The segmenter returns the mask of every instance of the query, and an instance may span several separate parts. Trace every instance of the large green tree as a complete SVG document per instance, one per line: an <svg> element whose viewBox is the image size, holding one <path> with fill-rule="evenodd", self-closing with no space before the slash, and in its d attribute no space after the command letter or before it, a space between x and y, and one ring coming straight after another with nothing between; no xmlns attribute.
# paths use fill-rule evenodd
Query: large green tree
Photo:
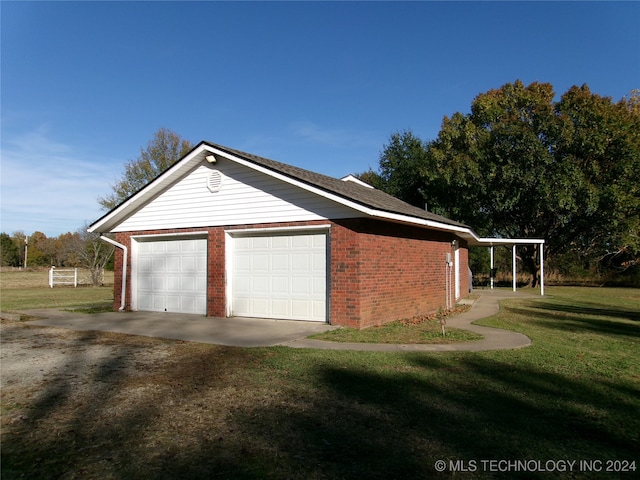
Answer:
<svg viewBox="0 0 640 480"><path fill-rule="evenodd" d="M171 130L164 128L160 128L149 142L146 148L141 150L138 158L127 163L121 179L112 186L112 192L106 196L98 198L98 202L106 210L110 210L128 198L142 188L181 158L193 148L192 144Z"/></svg>
<svg viewBox="0 0 640 480"><path fill-rule="evenodd" d="M483 236L544 238L549 256L573 250L585 255L605 257L615 255L620 265L636 263L640 246L640 119L637 94L618 102L592 93L586 85L569 89L557 102L551 84L535 82L527 86L518 81L476 96L469 114L456 113L443 119L440 133L434 141L423 143L423 152L417 146L420 142L412 133L394 134L381 156L380 175L386 190L417 206L428 204L430 210L469 224ZM534 285L538 268L537 249L523 247L519 251L525 267L531 274ZM406 193L394 186L406 180L412 191ZM421 192L423 198L416 198L414 192Z"/></svg>
<svg viewBox="0 0 640 480"><path fill-rule="evenodd" d="M16 267L21 265L21 258L20 249L17 243L6 233L2 232L0 235L0 266L7 266Z"/></svg>

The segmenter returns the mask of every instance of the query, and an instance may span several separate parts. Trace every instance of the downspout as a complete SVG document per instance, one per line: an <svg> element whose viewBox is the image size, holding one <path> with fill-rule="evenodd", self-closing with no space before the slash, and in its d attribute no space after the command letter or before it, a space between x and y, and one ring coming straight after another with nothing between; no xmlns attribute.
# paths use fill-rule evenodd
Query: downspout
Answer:
<svg viewBox="0 0 640 480"><path fill-rule="evenodd" d="M121 301L121 305L118 311L122 312L125 308L126 296L127 256L128 250L126 246L115 241L103 235L99 238L123 250L123 259L122 280Z"/></svg>

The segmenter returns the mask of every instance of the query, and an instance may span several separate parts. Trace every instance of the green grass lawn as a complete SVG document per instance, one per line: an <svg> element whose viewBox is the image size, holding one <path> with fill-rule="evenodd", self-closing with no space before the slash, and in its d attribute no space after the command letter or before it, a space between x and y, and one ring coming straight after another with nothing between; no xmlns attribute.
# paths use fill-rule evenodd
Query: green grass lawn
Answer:
<svg viewBox="0 0 640 480"><path fill-rule="evenodd" d="M113 306L113 286L109 287L57 287L52 289L44 288L35 289L33 288L23 288L3 290L0 296L0 310L6 312L29 309L46 308L94 307L101 307L108 308Z"/></svg>
<svg viewBox="0 0 640 480"><path fill-rule="evenodd" d="M26 309L79 307L105 309L113 305L113 272L105 272L106 285L102 287L80 286L76 288L72 286L56 286L52 288L48 288L48 272L45 268L40 270L14 271L4 271L0 273L0 311L9 312Z"/></svg>
<svg viewBox="0 0 640 480"><path fill-rule="evenodd" d="M375 326L364 329L346 328L336 329L310 336L311 339L348 343L375 343L398 344L439 344L456 343L468 341L481 340L483 336L467 330L446 327L446 320L447 316L443 311L438 313L390 322L380 326ZM449 315L454 315L469 310L470 305L456 307ZM444 334L441 320L445 321Z"/></svg>
<svg viewBox="0 0 640 480"><path fill-rule="evenodd" d="M70 388L38 393L27 407L34 420L23 427L3 424L2 465L13 473L8 478L90 478L357 479L498 478L638 478L640 466L640 290L634 289L570 288L551 287L546 297L505 300L499 314L478 323L516 330L529 336L534 344L520 350L487 352L391 353L294 349L283 347L245 349L180 342L157 341L174 349L164 362L156 362L145 376L127 374L127 356L120 356L114 369L101 368L96 380L106 386L96 398L73 397ZM581 472L579 462L566 472L496 472L487 461L588 461L603 471ZM142 353L154 347L156 341L112 336L109 341L137 342L136 351ZM634 465L636 472L605 472L607 466L617 469ZM436 471L436 460L445 460L445 472ZM452 466L468 470L454 474ZM123 402L136 397L136 405Z"/></svg>

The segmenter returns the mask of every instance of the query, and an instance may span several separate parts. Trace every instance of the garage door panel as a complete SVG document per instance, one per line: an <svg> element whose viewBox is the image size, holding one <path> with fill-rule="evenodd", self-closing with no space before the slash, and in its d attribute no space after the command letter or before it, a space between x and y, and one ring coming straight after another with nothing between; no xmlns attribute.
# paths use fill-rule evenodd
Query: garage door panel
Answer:
<svg viewBox="0 0 640 480"><path fill-rule="evenodd" d="M247 237L237 237L233 239L232 281L232 314L240 316L326 321L326 234L299 234Z"/></svg>
<svg viewBox="0 0 640 480"><path fill-rule="evenodd" d="M163 246L164 246L164 252L167 253L179 253L183 250L186 250L186 246L190 243L188 240L184 240L181 242L165 242Z"/></svg>
<svg viewBox="0 0 640 480"><path fill-rule="evenodd" d="M271 248L274 250L289 250L290 246L290 240L289 242L290 237L286 236L274 236L276 237L271 237Z"/></svg>
<svg viewBox="0 0 640 480"><path fill-rule="evenodd" d="M166 291L168 292L175 293L179 293L181 290L181 277L178 275L171 275L166 277Z"/></svg>
<svg viewBox="0 0 640 480"><path fill-rule="evenodd" d="M139 257L138 262L138 269L139 273L146 273L152 271L152 259L147 257Z"/></svg>
<svg viewBox="0 0 640 480"><path fill-rule="evenodd" d="M324 254L313 254L312 257L312 269L317 272L324 272L326 267L326 255Z"/></svg>
<svg viewBox="0 0 640 480"><path fill-rule="evenodd" d="M250 242L251 248L251 250L264 249L269 248L271 243L271 238L269 237L252 237Z"/></svg>
<svg viewBox="0 0 640 480"><path fill-rule="evenodd" d="M139 274L138 283L138 291L142 291L151 290L152 288L152 280L150 277L146 276L140 276Z"/></svg>
<svg viewBox="0 0 640 480"><path fill-rule="evenodd" d="M317 276L312 279L312 291L314 295L323 296L326 294L326 279L323 277L319 277Z"/></svg>
<svg viewBox="0 0 640 480"><path fill-rule="evenodd" d="M270 309L269 308L270 304L270 300L265 298L252 298L250 302L251 307L252 311L256 312L256 315L261 316L267 316Z"/></svg>
<svg viewBox="0 0 640 480"><path fill-rule="evenodd" d="M139 295L138 302L138 308L141 310L151 310L152 308L152 297L148 295L142 296Z"/></svg>
<svg viewBox="0 0 640 480"><path fill-rule="evenodd" d="M319 317L324 318L326 314L326 303L323 301L313 301L312 304L313 312L313 316L315 317Z"/></svg>
<svg viewBox="0 0 640 480"><path fill-rule="evenodd" d="M196 309L196 299L193 297L188 297L184 295L180 297L180 306L181 310L186 311L192 311Z"/></svg>
<svg viewBox="0 0 640 480"><path fill-rule="evenodd" d="M166 308L168 312L176 312L181 311L181 299L180 295L168 295L164 298L166 298Z"/></svg>
<svg viewBox="0 0 640 480"><path fill-rule="evenodd" d="M167 290L167 285L166 287L167 279L163 277L151 277L151 286L150 293L157 292L161 292Z"/></svg>
<svg viewBox="0 0 640 480"><path fill-rule="evenodd" d="M305 277L298 276L294 278L292 284L291 293L295 294L308 295L312 294L310 286L311 282L309 278Z"/></svg>
<svg viewBox="0 0 640 480"><path fill-rule="evenodd" d="M166 271L166 262L165 258L163 258L153 257L151 260L152 264L151 265L151 272L162 272ZM158 252L154 252L152 253L156 253Z"/></svg>
<svg viewBox="0 0 640 480"><path fill-rule="evenodd" d="M234 292L237 298L244 297L248 297L248 295L251 291L251 280L250 276L237 276L234 280Z"/></svg>
<svg viewBox="0 0 640 480"><path fill-rule="evenodd" d="M165 296L155 295L157 294L152 294L153 303L152 301L153 309L155 310L164 311L167 307L167 301L165 301Z"/></svg>
<svg viewBox="0 0 640 480"><path fill-rule="evenodd" d="M197 259L195 256L186 257L178 258L179 271L187 273L188 272L195 272L197 271L196 267Z"/></svg>
<svg viewBox="0 0 640 480"><path fill-rule="evenodd" d="M311 267L311 261L309 253L292 253L291 258L291 270L295 272L296 271L308 272Z"/></svg>
<svg viewBox="0 0 640 480"><path fill-rule="evenodd" d="M294 318L307 318L311 316L311 312L310 308L311 306L309 301L303 300L291 300L291 313Z"/></svg>
<svg viewBox="0 0 640 480"><path fill-rule="evenodd" d="M248 272L251 270L251 258L250 254L242 252L236 252L234 259L234 267L237 272L243 271Z"/></svg>
<svg viewBox="0 0 640 480"><path fill-rule="evenodd" d="M294 249L301 249L305 250L309 249L312 245L312 235L300 235L291 237L291 247Z"/></svg>
<svg viewBox="0 0 640 480"><path fill-rule="evenodd" d="M274 253L271 257L271 271L279 271L288 272L290 267L289 264L289 255L286 253Z"/></svg>
<svg viewBox="0 0 640 480"><path fill-rule="evenodd" d="M265 253L266 254L255 254L252 258L251 268L253 272L268 272L270 264L269 260L269 256Z"/></svg>
<svg viewBox="0 0 640 480"><path fill-rule="evenodd" d="M272 299L271 303L271 307L273 314L282 317L286 317L289 312L289 299Z"/></svg>
<svg viewBox="0 0 640 480"><path fill-rule="evenodd" d="M254 294L259 294L268 295L270 292L269 283L270 285L270 278L267 276L260 276L256 275L252 277L250 282L251 286L250 292Z"/></svg>
<svg viewBox="0 0 640 480"><path fill-rule="evenodd" d="M168 257L165 261L165 271L169 273L179 273L183 271L181 267L182 267L182 263L180 257Z"/></svg>
<svg viewBox="0 0 640 480"><path fill-rule="evenodd" d="M196 293L197 291L197 283L195 278L194 277L188 278L183 278L185 277L181 278L180 279L180 291L187 293Z"/></svg>
<svg viewBox="0 0 640 480"><path fill-rule="evenodd" d="M321 249L326 249L327 240L327 236L325 235L316 235L312 237L313 246L314 248Z"/></svg>
<svg viewBox="0 0 640 480"><path fill-rule="evenodd" d="M207 239L178 239L174 240L143 241L137 244L137 308L143 310L206 314L207 268Z"/></svg>
<svg viewBox="0 0 640 480"><path fill-rule="evenodd" d="M251 248L251 238L247 237L239 237L234 239L234 248L236 252L239 252L245 250L250 250Z"/></svg>
<svg viewBox="0 0 640 480"><path fill-rule="evenodd" d="M275 294L286 295L290 292L290 281L289 277L280 275L281 276L275 276L271 277L271 293L275 295Z"/></svg>

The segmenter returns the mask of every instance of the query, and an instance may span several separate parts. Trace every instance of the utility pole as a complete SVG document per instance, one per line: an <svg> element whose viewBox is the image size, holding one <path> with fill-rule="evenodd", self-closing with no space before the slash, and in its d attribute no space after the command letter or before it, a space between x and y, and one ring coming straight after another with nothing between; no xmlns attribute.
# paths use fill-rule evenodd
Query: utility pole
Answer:
<svg viewBox="0 0 640 480"><path fill-rule="evenodd" d="M28 248L28 246L29 236L26 236L25 239L25 252L24 265L25 271L27 268Z"/></svg>

